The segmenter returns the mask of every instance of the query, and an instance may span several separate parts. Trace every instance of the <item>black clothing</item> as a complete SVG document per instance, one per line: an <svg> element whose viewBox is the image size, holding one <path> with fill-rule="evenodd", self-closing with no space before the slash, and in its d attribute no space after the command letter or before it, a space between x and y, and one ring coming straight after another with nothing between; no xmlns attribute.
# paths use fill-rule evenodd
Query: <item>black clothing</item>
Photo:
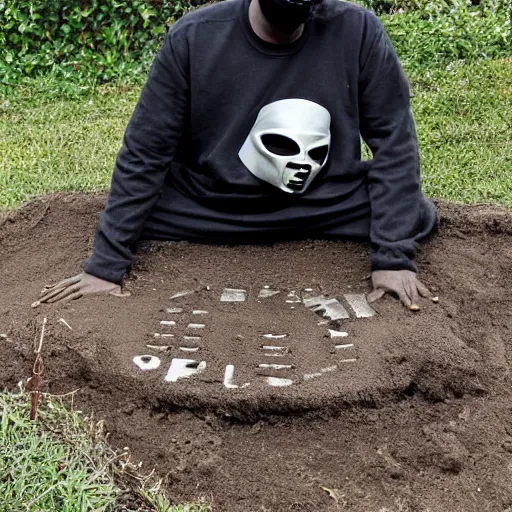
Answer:
<svg viewBox="0 0 512 512"><path fill-rule="evenodd" d="M129 247L141 238L219 242L249 242L295 238L345 236L370 238L372 270L414 269L416 243L430 233L436 224L435 206L421 195L419 158L414 122L410 109L409 86L390 41L376 16L363 8L337 0L325 0L298 40L288 45L273 45L260 40L251 28L248 16L249 0L230 0L200 9L185 16L172 27L154 63L124 137L124 143L116 161L108 203L101 216L92 256L83 264L86 272L119 284L133 257ZM255 177L237 156L261 109L270 103L290 98L306 99L327 108L331 116L331 149L326 165L304 194L289 194ZM360 133L372 151L373 160L361 161Z"/></svg>

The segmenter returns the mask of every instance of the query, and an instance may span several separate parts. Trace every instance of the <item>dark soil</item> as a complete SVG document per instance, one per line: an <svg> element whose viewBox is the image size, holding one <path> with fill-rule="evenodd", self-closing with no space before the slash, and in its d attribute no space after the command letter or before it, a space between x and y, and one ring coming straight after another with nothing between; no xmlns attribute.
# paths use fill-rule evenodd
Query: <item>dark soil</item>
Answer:
<svg viewBox="0 0 512 512"><path fill-rule="evenodd" d="M369 292L367 246L353 242L309 241L263 246L206 246L183 243L143 243L125 287L133 294L129 298L89 297L68 304L30 307L44 285L76 274L91 247L97 219L106 199L102 195L57 195L41 198L10 214L0 226L0 385L11 390L30 374L33 339L46 315L48 322L43 351L48 392L65 393L80 388L76 398L81 408L107 420L114 446L129 446L149 471L155 465L176 503L203 497L218 511L242 511L483 512L512 510L512 405L509 373L512 343L512 212L494 207L440 204L441 232L425 245L418 259L421 280L441 297L439 305L425 302L419 314L410 313L391 297L376 304L377 316L328 323L299 303L286 303L287 294L307 288L342 301L344 294ZM207 362L206 370L192 378L173 383L163 381L172 359L182 357ZM264 356L260 347L265 333L284 334L289 353L281 358ZM186 328L189 322L204 323L198 353L186 354L178 348L196 346L182 337L199 333ZM133 364L134 355L158 355L161 367L144 373ZM219 302L224 287L247 289L248 301L239 303ZM327 329L349 332L341 342L354 347L335 351ZM289 377L295 383L283 388L269 387L264 380L267 375ZM238 390L223 387L224 368L233 363ZM259 363L291 364L289 370L261 371ZM264 285L281 293L265 300L256 297ZM177 320L176 328L160 327L160 320ZM195 293L171 300L172 294L191 289ZM163 332L174 333L174 338L153 337ZM183 308L183 313L167 313L167 308ZM322 373L318 378L303 380L309 373ZM164 352L146 345L170 346ZM193 310L207 310L207 315L192 315Z"/></svg>

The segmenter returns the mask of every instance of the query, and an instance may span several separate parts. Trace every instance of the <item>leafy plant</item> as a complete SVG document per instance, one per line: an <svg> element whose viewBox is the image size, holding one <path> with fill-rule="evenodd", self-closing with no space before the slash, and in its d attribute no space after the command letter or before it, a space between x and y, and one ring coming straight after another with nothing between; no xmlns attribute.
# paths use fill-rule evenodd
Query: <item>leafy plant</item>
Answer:
<svg viewBox="0 0 512 512"><path fill-rule="evenodd" d="M0 0L0 96L5 96L5 86L16 86L28 77L40 77L47 74L69 83L102 83L122 80L126 82L135 83L142 81L169 25L204 0L44 0ZM355 0L380 14L400 57L409 70L440 66L459 60L474 61L486 57L495 58L512 54L512 0Z"/></svg>
<svg viewBox="0 0 512 512"><path fill-rule="evenodd" d="M454 61L463 60L470 62L485 58L505 57L512 55L512 0L491 0L474 7L470 0L429 0L422 9L382 16L384 24L402 61L408 69L422 69L444 65Z"/></svg>
<svg viewBox="0 0 512 512"><path fill-rule="evenodd" d="M75 75L96 75L99 81L105 81L143 71L161 42L166 30L166 25L173 15L181 12L177 6L183 4L152 4L145 0L49 0L42 2L35 0L6 0L0 6L0 74L4 83L14 82L21 76L34 75L51 69L57 71L65 78Z"/></svg>

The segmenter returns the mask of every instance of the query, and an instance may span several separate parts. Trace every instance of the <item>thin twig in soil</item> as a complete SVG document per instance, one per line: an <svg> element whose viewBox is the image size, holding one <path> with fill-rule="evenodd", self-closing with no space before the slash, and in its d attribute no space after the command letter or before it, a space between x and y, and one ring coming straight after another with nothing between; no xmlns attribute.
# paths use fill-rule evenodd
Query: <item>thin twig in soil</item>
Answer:
<svg viewBox="0 0 512 512"><path fill-rule="evenodd" d="M36 421L40 395L40 390L44 373L44 365L41 353L44 339L45 329L48 318L44 317L38 345L34 352L35 356L35 359L32 371L32 375L27 382L27 387L31 393L31 405L30 418L33 422L35 419ZM37 341L37 334L36 339Z"/></svg>
<svg viewBox="0 0 512 512"><path fill-rule="evenodd" d="M69 324L64 318L60 318L59 321L61 323L66 326L69 330L73 330L71 326Z"/></svg>

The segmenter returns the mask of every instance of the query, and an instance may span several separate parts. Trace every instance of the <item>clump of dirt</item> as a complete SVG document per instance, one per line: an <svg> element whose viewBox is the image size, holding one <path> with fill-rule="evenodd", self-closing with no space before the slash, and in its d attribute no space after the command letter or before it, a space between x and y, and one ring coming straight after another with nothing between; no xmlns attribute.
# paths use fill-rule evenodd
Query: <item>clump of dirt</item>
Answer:
<svg viewBox="0 0 512 512"><path fill-rule="evenodd" d="M142 243L126 284L130 298L88 297L75 302L30 309L42 286L77 273L91 248L97 220L106 198L98 195L60 194L38 199L11 213L0 225L0 384L11 389L31 372L32 340L44 316L48 318L44 349L47 389L55 394L77 389L80 406L108 419L114 445L131 447L135 455L167 476L169 490L178 502L204 496L216 510L326 510L377 511L398 509L444 511L506 510L512 503L508 472L512 461L512 442L509 367L512 320L512 212L495 207L440 204L441 230L419 253L420 279L440 296L440 304L425 303L418 314L409 313L392 297L378 303L372 318L358 318L346 297L369 292L367 246L355 242L305 241L262 246L208 246L184 243ZM338 299L349 317L332 322L307 308L300 299L306 294ZM186 359L207 367L192 377L168 383L165 379L173 360ZM245 289L246 301L220 302L224 288ZM160 364L154 371L143 371L132 362L135 356L150 356ZM226 366L233 366L232 387L225 387ZM283 387L270 387L268 377L278 378ZM261 289L279 292L262 298ZM333 339L331 330L346 334ZM171 298L183 290L193 293Z"/></svg>

